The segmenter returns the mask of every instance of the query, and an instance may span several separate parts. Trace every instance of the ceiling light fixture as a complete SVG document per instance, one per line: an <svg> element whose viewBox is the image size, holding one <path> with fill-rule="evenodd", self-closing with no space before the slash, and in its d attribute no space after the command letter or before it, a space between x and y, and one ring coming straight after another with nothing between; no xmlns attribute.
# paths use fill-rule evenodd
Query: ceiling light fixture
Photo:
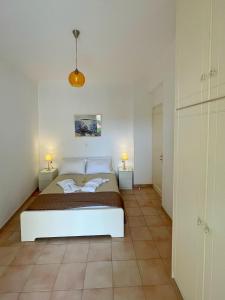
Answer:
<svg viewBox="0 0 225 300"><path fill-rule="evenodd" d="M79 36L80 32L79 30L75 29L73 31L74 38L75 36L76 44L76 66L75 70L71 72L68 78L70 84L74 87L82 87L84 85L85 81L85 77L83 73L78 70L77 65L77 40Z"/></svg>

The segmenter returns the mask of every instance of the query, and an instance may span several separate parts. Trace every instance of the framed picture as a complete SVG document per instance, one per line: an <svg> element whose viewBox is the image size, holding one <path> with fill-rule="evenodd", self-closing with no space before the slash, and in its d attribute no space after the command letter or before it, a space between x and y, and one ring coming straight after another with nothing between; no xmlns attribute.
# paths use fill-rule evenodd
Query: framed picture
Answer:
<svg viewBox="0 0 225 300"><path fill-rule="evenodd" d="M102 116L99 114L95 115L75 115L74 118L75 133L75 137L97 137L101 136L102 120Z"/></svg>

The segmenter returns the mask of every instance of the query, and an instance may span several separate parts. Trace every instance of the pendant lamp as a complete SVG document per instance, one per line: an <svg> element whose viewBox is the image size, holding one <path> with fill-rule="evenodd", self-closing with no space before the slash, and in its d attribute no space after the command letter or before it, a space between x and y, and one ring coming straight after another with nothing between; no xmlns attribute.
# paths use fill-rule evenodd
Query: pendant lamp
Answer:
<svg viewBox="0 0 225 300"><path fill-rule="evenodd" d="M85 77L83 73L78 70L77 65L77 40L79 36L80 32L79 30L75 29L73 31L74 38L75 36L76 44L76 66L75 70L70 73L68 78L69 82L70 83L72 87L82 87L84 85L85 81Z"/></svg>

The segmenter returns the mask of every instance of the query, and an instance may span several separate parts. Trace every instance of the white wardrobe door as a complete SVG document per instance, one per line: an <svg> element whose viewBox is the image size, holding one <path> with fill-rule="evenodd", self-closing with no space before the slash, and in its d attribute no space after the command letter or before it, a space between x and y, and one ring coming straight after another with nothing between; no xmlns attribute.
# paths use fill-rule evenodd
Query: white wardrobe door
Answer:
<svg viewBox="0 0 225 300"><path fill-rule="evenodd" d="M207 209L206 212L206 221L210 230L207 235L206 244L206 268L205 272L206 276L205 281L205 295L204 299L209 300L225 300L225 283L224 279L225 273L225 99L210 104L209 141L208 177Z"/></svg>
<svg viewBox="0 0 225 300"><path fill-rule="evenodd" d="M176 163L175 170L175 188L174 231L173 270L174 276L177 283L185 300L198 300L202 299L203 270L204 256L204 236L202 226L196 224L204 219L204 206L206 187L206 172L207 150L207 135L208 105L199 105L194 107L182 110L178 112L176 142L175 159Z"/></svg>
<svg viewBox="0 0 225 300"><path fill-rule="evenodd" d="M199 102L207 99L209 92L209 81L207 77L203 78L203 74L208 75L209 69L210 47L210 37L211 15L211 0L180 0L176 2L176 57L176 71L177 75L176 92L176 107L180 107Z"/></svg>
<svg viewBox="0 0 225 300"><path fill-rule="evenodd" d="M212 35L211 56L211 60L210 93L210 97L212 98L225 96L225 54L224 56L225 50L225 33L224 35L225 27L225 0L213 0L212 11Z"/></svg>

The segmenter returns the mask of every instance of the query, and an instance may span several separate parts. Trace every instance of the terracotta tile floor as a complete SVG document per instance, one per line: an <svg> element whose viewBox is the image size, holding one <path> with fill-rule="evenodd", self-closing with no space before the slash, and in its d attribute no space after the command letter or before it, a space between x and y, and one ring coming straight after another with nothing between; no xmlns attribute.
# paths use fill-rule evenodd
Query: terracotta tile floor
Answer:
<svg viewBox="0 0 225 300"><path fill-rule="evenodd" d="M32 242L20 243L20 230L19 213L11 220L0 234L0 300L8 299L29 300L113 300L178 300L182 299L170 275L171 269L171 221L161 208L161 199L151 187L139 190L122 191L127 217L127 223L125 227L125 238L95 237L59 238L43 239Z"/></svg>

